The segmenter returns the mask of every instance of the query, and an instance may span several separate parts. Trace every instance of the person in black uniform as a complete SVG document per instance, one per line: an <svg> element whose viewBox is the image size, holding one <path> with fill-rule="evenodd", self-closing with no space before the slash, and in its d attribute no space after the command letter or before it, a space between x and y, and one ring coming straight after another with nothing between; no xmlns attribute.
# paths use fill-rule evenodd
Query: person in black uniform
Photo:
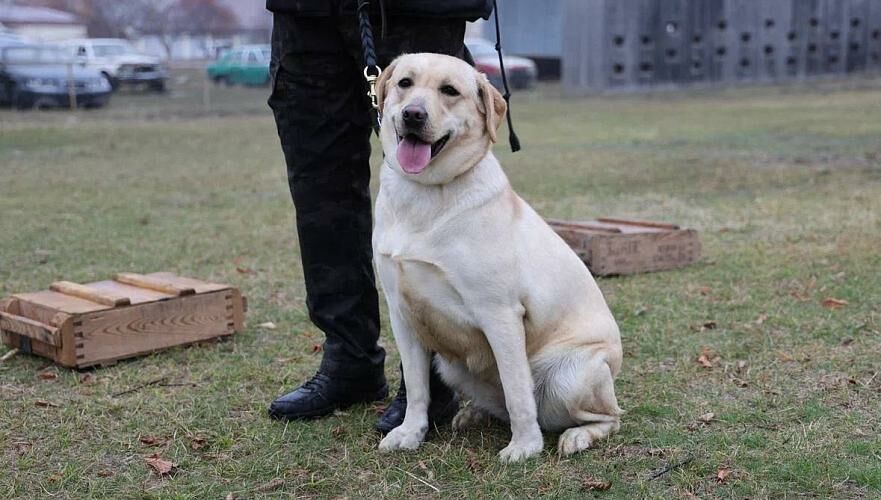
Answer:
<svg viewBox="0 0 881 500"><path fill-rule="evenodd" d="M294 204L310 318L326 335L321 364L315 376L293 391L274 400L269 407L270 417L282 419L316 418L351 405L386 398L388 391L384 370L385 350L379 346L379 307L372 260L371 236L372 228L369 157L372 116L363 73L364 63L357 13L357 0L267 0L267 9L274 13L271 66L272 91L268 103L273 111L287 167L289 185ZM370 7L378 65L385 67L401 53L432 52L465 57L464 34L466 21L490 16L493 0L377 0ZM451 418L459 406L457 396L432 372L429 418L435 423ZM402 381L398 394L376 425L381 432L387 432L402 423L406 407L406 390Z"/></svg>

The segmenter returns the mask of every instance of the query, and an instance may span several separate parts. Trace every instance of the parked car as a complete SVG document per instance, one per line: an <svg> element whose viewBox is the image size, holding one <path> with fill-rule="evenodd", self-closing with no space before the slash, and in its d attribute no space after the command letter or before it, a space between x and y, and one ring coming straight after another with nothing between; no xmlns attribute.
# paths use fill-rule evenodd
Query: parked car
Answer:
<svg viewBox="0 0 881 500"><path fill-rule="evenodd" d="M89 108L101 107L110 100L111 86L105 77L98 71L80 66L61 49L56 47L36 45L17 45L0 48L0 103L22 109L31 108L70 107L70 82L71 75L77 105Z"/></svg>
<svg viewBox="0 0 881 500"><path fill-rule="evenodd" d="M235 48L228 51L217 60L206 68L208 78L217 83L249 85L268 85L270 78L269 72L270 56L270 45L249 45Z"/></svg>
<svg viewBox="0 0 881 500"><path fill-rule="evenodd" d="M478 38L465 39L465 43L475 62L475 67L487 76L490 82L498 89L502 89L503 85L498 55L495 49L495 44L487 40ZM524 89L534 87L537 77L537 69L535 63L531 60L523 57L504 55L503 60L509 86L516 89Z"/></svg>
<svg viewBox="0 0 881 500"><path fill-rule="evenodd" d="M123 39L102 38L104 39L87 39L69 40L62 43L70 55L83 65L103 73L115 90L123 86L138 87L160 92L165 90L168 77L167 69L162 65L159 58L140 53L131 43Z"/></svg>

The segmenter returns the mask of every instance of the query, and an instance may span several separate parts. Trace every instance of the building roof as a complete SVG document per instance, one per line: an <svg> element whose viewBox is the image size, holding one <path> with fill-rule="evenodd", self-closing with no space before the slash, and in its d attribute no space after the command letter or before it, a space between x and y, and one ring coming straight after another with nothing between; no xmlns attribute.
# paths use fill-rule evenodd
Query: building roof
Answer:
<svg viewBox="0 0 881 500"><path fill-rule="evenodd" d="M76 15L71 13L49 8L14 5L9 5L0 3L0 23L9 26L31 24L49 24L72 25L82 24Z"/></svg>

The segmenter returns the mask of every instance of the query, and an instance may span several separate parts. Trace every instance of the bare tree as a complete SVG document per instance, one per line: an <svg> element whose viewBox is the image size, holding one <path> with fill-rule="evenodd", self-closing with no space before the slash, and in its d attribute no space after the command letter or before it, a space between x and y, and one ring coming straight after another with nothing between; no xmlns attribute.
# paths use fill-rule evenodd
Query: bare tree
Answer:
<svg viewBox="0 0 881 500"><path fill-rule="evenodd" d="M228 33L236 27L237 21L235 14L228 8L215 0L28 0L28 5L43 6L71 12L79 16L86 23L90 36L113 37L126 37L138 34L150 34L158 36L167 50L175 38L183 34L211 34Z"/></svg>

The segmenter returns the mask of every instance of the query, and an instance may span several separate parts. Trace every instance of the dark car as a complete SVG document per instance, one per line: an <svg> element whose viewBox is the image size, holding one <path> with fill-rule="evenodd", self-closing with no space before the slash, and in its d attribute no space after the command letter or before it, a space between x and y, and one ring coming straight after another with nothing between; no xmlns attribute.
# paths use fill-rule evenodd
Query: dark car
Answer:
<svg viewBox="0 0 881 500"><path fill-rule="evenodd" d="M0 48L0 104L22 109L33 108L70 107L71 85L76 97L76 105L90 108L101 107L110 99L111 87L106 78L97 71L83 67L73 61L60 48L38 45L21 45Z"/></svg>

